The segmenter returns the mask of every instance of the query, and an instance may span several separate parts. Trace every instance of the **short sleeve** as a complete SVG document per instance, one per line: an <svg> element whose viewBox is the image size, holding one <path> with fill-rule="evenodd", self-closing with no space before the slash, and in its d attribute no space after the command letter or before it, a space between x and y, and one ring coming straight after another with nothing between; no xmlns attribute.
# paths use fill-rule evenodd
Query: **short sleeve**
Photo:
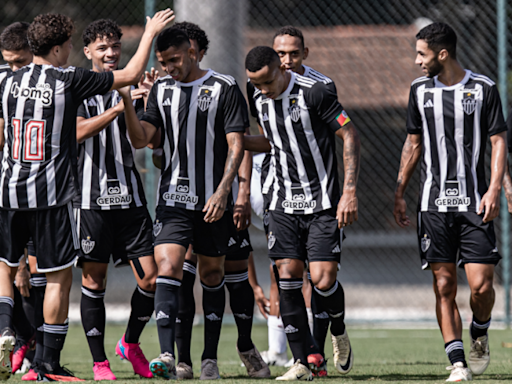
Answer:
<svg viewBox="0 0 512 384"><path fill-rule="evenodd" d="M248 79L247 84L247 96L249 105L249 109L252 116L256 118L258 117L258 113L253 95L254 95L255 89L254 85Z"/></svg>
<svg viewBox="0 0 512 384"><path fill-rule="evenodd" d="M137 116L139 119L140 120L143 116L145 112L144 107L144 99L142 98L134 101L134 106Z"/></svg>
<svg viewBox="0 0 512 384"><path fill-rule="evenodd" d="M486 116L484 116L487 122L488 132L490 136L500 133L507 130L502 110L502 106L500 96L497 89L496 84L490 87L486 87L487 91L487 94L484 94L485 98L486 111L485 109Z"/></svg>
<svg viewBox="0 0 512 384"><path fill-rule="evenodd" d="M310 96L311 100L307 104L316 109L319 117L326 124L333 127L334 131L338 129L350 120L348 116L339 102L336 93L332 90L334 89L321 82L317 82L311 87ZM340 125L331 125L330 123L336 119L340 119Z"/></svg>
<svg viewBox="0 0 512 384"><path fill-rule="evenodd" d="M224 128L226 134L233 132L244 132L249 125L247 106L245 99L236 82L235 85L227 86L224 90L222 108L223 106Z"/></svg>
<svg viewBox="0 0 512 384"><path fill-rule="evenodd" d="M86 101L82 101L79 105L78 109L77 110L77 117L89 118L89 116L86 105Z"/></svg>
<svg viewBox="0 0 512 384"><path fill-rule="evenodd" d="M99 73L81 68L75 68L74 75L72 79L72 91L75 99L80 101L95 95L102 95L107 93L111 88L113 83L114 77L112 72L107 72Z"/></svg>
<svg viewBox="0 0 512 384"><path fill-rule="evenodd" d="M421 115L419 111L417 102L416 89L415 87L411 87L407 112L407 117L406 126L408 134L422 134L422 122Z"/></svg>
<svg viewBox="0 0 512 384"><path fill-rule="evenodd" d="M146 111L142 115L140 119L141 121L145 121L151 124L158 129L159 128L163 127L163 122L162 117L160 111L158 107L157 96L158 89L161 83L156 82L153 86L148 97L148 103L147 101Z"/></svg>

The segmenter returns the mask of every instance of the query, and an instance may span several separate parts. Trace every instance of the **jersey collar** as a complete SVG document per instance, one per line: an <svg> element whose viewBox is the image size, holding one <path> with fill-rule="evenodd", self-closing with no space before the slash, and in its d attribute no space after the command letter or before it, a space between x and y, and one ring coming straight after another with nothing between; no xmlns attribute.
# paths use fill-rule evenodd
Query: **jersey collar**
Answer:
<svg viewBox="0 0 512 384"><path fill-rule="evenodd" d="M441 88L447 90L452 90L460 87L465 85L469 80L470 77L472 73L470 70L465 69L465 73L466 73L463 79L458 83L451 86L447 86L438 80L438 76L434 76L434 84L436 88Z"/></svg>
<svg viewBox="0 0 512 384"><path fill-rule="evenodd" d="M181 82L177 81L175 82L177 86L182 87L189 87L202 84L210 77L212 76L214 70L208 69L206 74L200 78L194 81L186 83Z"/></svg>

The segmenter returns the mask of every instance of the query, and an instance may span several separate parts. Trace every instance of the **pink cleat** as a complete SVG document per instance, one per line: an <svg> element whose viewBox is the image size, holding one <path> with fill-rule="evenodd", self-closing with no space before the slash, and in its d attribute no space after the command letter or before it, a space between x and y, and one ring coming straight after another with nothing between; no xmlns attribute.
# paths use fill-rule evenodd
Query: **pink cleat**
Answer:
<svg viewBox="0 0 512 384"><path fill-rule="evenodd" d="M14 373L22 367L24 358L27 352L35 347L35 336L33 336L27 343L23 344L20 340L16 340L16 342L13 353L12 358L12 372Z"/></svg>
<svg viewBox="0 0 512 384"><path fill-rule="evenodd" d="M109 362L110 361L106 360L102 362L95 362L93 366L94 379L95 381L108 380L116 380L116 376L113 373L110 368Z"/></svg>
<svg viewBox="0 0 512 384"><path fill-rule="evenodd" d="M37 381L37 376L38 376L36 372L31 368L27 373L22 376L21 380L24 381Z"/></svg>
<svg viewBox="0 0 512 384"><path fill-rule="evenodd" d="M153 376L149 368L149 362L145 357L140 347L139 348L140 343L129 343L125 342L125 334L119 341L116 346L116 353L121 359L125 359L129 361L132 365L135 374L137 374L145 378L152 378Z"/></svg>

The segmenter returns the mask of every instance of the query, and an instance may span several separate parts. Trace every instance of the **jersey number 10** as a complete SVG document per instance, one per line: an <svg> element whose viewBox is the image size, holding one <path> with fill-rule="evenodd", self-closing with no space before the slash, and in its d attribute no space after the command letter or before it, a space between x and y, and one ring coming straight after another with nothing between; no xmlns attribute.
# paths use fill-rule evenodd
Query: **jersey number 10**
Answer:
<svg viewBox="0 0 512 384"><path fill-rule="evenodd" d="M29 120L25 125L23 134L21 130L21 119L12 118L13 133L12 156L13 160L20 160L20 151L21 153L21 160L27 162L37 162L44 161L44 144L46 121L42 120Z"/></svg>

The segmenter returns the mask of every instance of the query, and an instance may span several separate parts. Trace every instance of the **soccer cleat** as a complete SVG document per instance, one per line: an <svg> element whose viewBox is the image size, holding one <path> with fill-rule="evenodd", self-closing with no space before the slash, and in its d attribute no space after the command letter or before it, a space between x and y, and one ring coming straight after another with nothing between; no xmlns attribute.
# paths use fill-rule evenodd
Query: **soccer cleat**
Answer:
<svg viewBox="0 0 512 384"><path fill-rule="evenodd" d="M16 373L23 365L23 361L27 352L34 347L35 343L35 334L28 342L24 343L22 340L18 339L16 341L12 358L12 372Z"/></svg>
<svg viewBox="0 0 512 384"><path fill-rule="evenodd" d="M8 328L4 329L0 338L0 380L8 380L10 377L12 372L11 367L11 356L16 340L13 332Z"/></svg>
<svg viewBox="0 0 512 384"><path fill-rule="evenodd" d="M282 353L278 353L272 350L267 350L269 351L263 351L261 352L261 356L264 362L266 363L270 366L285 366L285 365L288 361L288 359L286 351Z"/></svg>
<svg viewBox="0 0 512 384"><path fill-rule="evenodd" d="M48 364L44 364L44 367L40 367L39 371L37 374L37 382L79 382L86 381L77 377L70 371L66 368L59 366L56 368L51 369Z"/></svg>
<svg viewBox="0 0 512 384"><path fill-rule="evenodd" d="M276 378L276 380L281 381L293 381L297 380L312 381L313 377L311 370L306 366L299 361L301 360L297 360L291 368L283 375Z"/></svg>
<svg viewBox="0 0 512 384"><path fill-rule="evenodd" d="M176 371L175 362L174 356L167 352L160 354L158 358L153 359L149 365L149 369L154 377L159 377L167 379L177 379Z"/></svg>
<svg viewBox="0 0 512 384"><path fill-rule="evenodd" d="M327 366L326 361L322 356L321 354L317 353L315 354L311 354L307 357L310 370L311 370L314 377L323 377L327 376Z"/></svg>
<svg viewBox="0 0 512 384"><path fill-rule="evenodd" d="M193 372L192 367L187 364L183 362L180 362L176 367L177 379L189 380L193 379Z"/></svg>
<svg viewBox="0 0 512 384"><path fill-rule="evenodd" d="M201 371L200 380L213 380L220 379L220 377L216 359L206 359L201 362Z"/></svg>
<svg viewBox="0 0 512 384"><path fill-rule="evenodd" d="M452 371L451 372L449 378L445 381L449 382L468 381L472 380L472 374L470 369L463 366L465 365L461 362L457 362L450 366L445 369Z"/></svg>
<svg viewBox="0 0 512 384"><path fill-rule="evenodd" d="M485 371L488 366L490 362L490 354L489 350L488 335L483 336L479 337L475 340L471 339L471 346L468 360L468 364L471 370L472 374L477 375L481 375Z"/></svg>
<svg viewBox="0 0 512 384"><path fill-rule="evenodd" d="M116 345L115 352L121 359L125 359L129 361L132 365L134 373L146 378L152 378L153 376L152 372L149 367L149 362L145 357L140 347L140 343L129 343L125 342L125 336L124 334Z"/></svg>
<svg viewBox="0 0 512 384"><path fill-rule="evenodd" d="M95 362L93 366L94 379L95 381L108 380L115 380L117 379L115 375L113 373L110 368L109 362L110 361L106 360L102 362Z"/></svg>
<svg viewBox="0 0 512 384"><path fill-rule="evenodd" d="M31 368L27 373L22 376L21 380L24 381L36 381L38 376L36 372Z"/></svg>
<svg viewBox="0 0 512 384"><path fill-rule="evenodd" d="M265 378L270 378L270 370L267 364L263 361L262 357L255 346L250 350L245 352L241 352L237 350L239 356L246 368L247 372L250 377Z"/></svg>
<svg viewBox="0 0 512 384"><path fill-rule="evenodd" d="M343 334L338 336L331 335L333 349L334 359L333 357L335 367L337 371L343 374L349 373L352 368L353 364L353 351L352 351L348 335L346 329Z"/></svg>

